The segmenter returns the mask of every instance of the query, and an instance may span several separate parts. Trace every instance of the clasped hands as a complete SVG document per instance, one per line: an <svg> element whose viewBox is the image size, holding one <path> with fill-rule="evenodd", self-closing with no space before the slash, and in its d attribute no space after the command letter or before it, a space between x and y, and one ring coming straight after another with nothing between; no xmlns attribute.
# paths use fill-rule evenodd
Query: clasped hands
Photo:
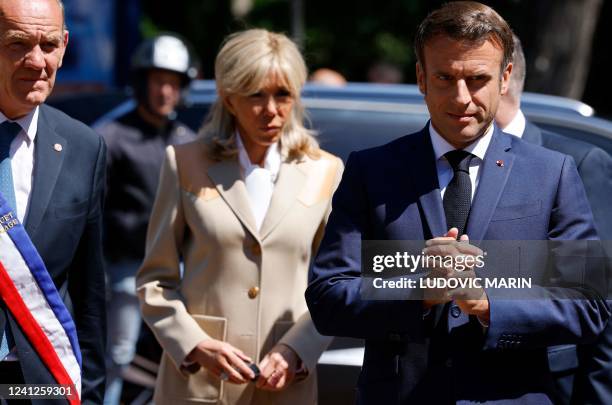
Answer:
<svg viewBox="0 0 612 405"><path fill-rule="evenodd" d="M464 313L477 316L484 324L488 324L490 316L488 299L483 287L461 288L427 289L423 307L428 308L454 300L457 305ZM444 236L431 239L426 242L426 246L422 253L426 256L437 256L445 258L450 256L454 259L460 256L475 256L483 255L483 251L477 247L470 244L468 235L463 234L457 242L458 229L453 227ZM434 278L458 279L475 278L474 268L467 268L463 271L459 272L450 266L436 266L428 268L431 270L428 276Z"/></svg>
<svg viewBox="0 0 612 405"><path fill-rule="evenodd" d="M253 362L251 358L247 356L239 349L226 342L214 339L208 339L201 342L191 351L185 360L197 363L219 378L235 384L243 384L255 379L255 374L247 365ZM301 362L299 356L289 346L282 344L277 344L259 363L260 374L256 382L256 387L264 390L279 391L289 386L294 379L299 366Z"/></svg>

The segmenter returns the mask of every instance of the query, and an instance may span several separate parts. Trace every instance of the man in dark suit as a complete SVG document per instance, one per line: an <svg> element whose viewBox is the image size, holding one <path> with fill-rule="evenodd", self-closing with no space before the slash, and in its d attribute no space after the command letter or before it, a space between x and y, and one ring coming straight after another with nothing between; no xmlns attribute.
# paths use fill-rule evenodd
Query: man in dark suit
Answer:
<svg viewBox="0 0 612 405"><path fill-rule="evenodd" d="M81 403L102 403L104 387L104 347L105 329L104 278L101 248L101 212L105 167L105 147L101 137L84 125L60 112L43 104L52 90L58 69L61 65L68 39L68 33L64 27L63 4L57 0L1 0L0 5L0 103L0 137L4 137L3 166L4 183L1 190L5 200L9 202L43 261L53 283L72 319L61 319L63 325L75 321L77 335L82 359L81 390ZM4 383L57 384L47 362L43 361L18 318L22 315L8 310L10 303L2 301L0 316L0 334L10 336L8 350L0 360L0 381ZM21 297L27 301L33 297Z"/></svg>
<svg viewBox="0 0 612 405"><path fill-rule="evenodd" d="M425 256L455 258L482 255L469 241L499 240L550 241L596 239L592 215L572 158L519 140L501 132L492 124L500 97L506 92L512 68L513 34L505 21L492 9L476 2L451 2L432 12L419 26L415 42L417 58L417 80L432 119L424 129L383 146L351 154L341 182L333 199L332 211L320 250L313 266L306 298L315 324L322 334L358 337L366 340L364 362L358 385L358 403L377 404L485 402L539 404L552 403L556 400L546 356L547 345L591 342L603 328L610 314L603 294L594 283L569 284L572 269L556 266L554 280L545 278L545 267L530 268L536 286L521 291L525 296L509 300L504 290L477 287L470 296L460 289L441 289L444 294L423 299L370 300L362 294L369 280L362 277L362 244L368 240L426 240ZM456 274L440 265L434 269L447 277ZM602 272L588 275L601 280ZM516 274L526 267L511 267ZM399 296L388 289L389 296Z"/></svg>
<svg viewBox="0 0 612 405"><path fill-rule="evenodd" d="M520 102L526 74L526 63L520 39L515 34L514 41L513 68L508 91L502 98L495 119L504 132L514 135L524 140L571 156L576 163L578 172L584 184L587 196L592 209L598 235L603 240L608 241L612 240L612 214L609 209L612 192L612 157L603 150L593 145L541 129L526 119L520 108ZM594 344L578 346L572 345L549 347L550 368L553 372L560 397L564 403L612 403L612 323L608 323L607 327Z"/></svg>

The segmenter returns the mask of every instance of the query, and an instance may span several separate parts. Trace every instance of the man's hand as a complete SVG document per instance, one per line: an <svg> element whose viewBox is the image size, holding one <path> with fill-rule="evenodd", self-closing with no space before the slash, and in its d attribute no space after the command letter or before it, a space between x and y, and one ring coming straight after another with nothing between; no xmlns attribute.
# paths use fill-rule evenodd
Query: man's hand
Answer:
<svg viewBox="0 0 612 405"><path fill-rule="evenodd" d="M450 252L443 253L446 249L447 251L457 239L458 228L451 228L444 236L431 239L426 242L426 247L423 251L423 254L427 256L444 256L449 255ZM451 299L446 289L433 288L429 288L424 290L424 296L423 305L426 310L436 305L443 304L452 300ZM435 267L431 266L428 278L447 278L451 273L452 269L445 267Z"/></svg>
<svg viewBox="0 0 612 405"><path fill-rule="evenodd" d="M253 361L240 350L234 347L229 343L214 339L209 339L201 342L190 352L186 359L188 362L196 362L218 377L231 383L240 384L246 383L255 377L253 371L246 365Z"/></svg>
<svg viewBox="0 0 612 405"><path fill-rule="evenodd" d="M483 288L456 288L451 290L446 290L447 300L424 300L424 304L425 308L453 299L464 313L477 316L483 323L488 324L490 316L488 299ZM457 242L458 228L452 228L442 237L438 237L427 241L423 253L428 256L453 257L454 259L460 256L478 256L483 254L482 250L475 246L469 244L469 239L468 235L463 234ZM466 267L462 272L457 271L453 268L447 267L437 267L432 270L431 277L440 277L462 279L476 277L473 268Z"/></svg>
<svg viewBox="0 0 612 405"><path fill-rule="evenodd" d="M427 256L439 256L441 257L448 256L452 253L457 255L457 252L451 252L452 246L457 240L458 228L451 228L444 236L440 236L429 240L425 243L425 248L422 253ZM435 305L444 304L452 300L445 288L428 288L424 290L423 308L428 309ZM446 267L430 266L430 271L427 277L435 279L442 278L448 278L452 273L452 269Z"/></svg>
<svg viewBox="0 0 612 405"><path fill-rule="evenodd" d="M475 288L473 289L456 289L453 291L449 291L449 295L454 299L457 305L464 313L477 316L483 324L489 326L490 316L489 303L488 298L483 288ZM469 244L469 236L465 234L461 236L460 241L465 243L469 246L478 250L477 256L483 254L482 250L470 245ZM476 277L472 268L470 270L460 273L460 277Z"/></svg>
<svg viewBox="0 0 612 405"><path fill-rule="evenodd" d="M296 352L288 346L283 344L277 344L262 360L259 365L261 373L256 385L260 389L272 391L279 391L289 386L295 377L298 367L301 361Z"/></svg>

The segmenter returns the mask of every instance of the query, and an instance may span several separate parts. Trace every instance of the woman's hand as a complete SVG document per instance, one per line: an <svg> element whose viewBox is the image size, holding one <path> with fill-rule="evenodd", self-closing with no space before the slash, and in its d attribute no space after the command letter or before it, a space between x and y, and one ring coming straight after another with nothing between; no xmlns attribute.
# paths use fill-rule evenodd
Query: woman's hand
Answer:
<svg viewBox="0 0 612 405"><path fill-rule="evenodd" d="M255 377L253 371L246 365L253 361L240 350L225 342L214 339L209 339L201 342L191 351L186 360L190 362L196 362L218 377L231 383L240 384L246 383Z"/></svg>
<svg viewBox="0 0 612 405"><path fill-rule="evenodd" d="M259 365L261 373L256 385L260 389L272 391L279 391L289 386L295 377L299 365L301 360L294 350L288 346L283 344L277 344L262 360Z"/></svg>

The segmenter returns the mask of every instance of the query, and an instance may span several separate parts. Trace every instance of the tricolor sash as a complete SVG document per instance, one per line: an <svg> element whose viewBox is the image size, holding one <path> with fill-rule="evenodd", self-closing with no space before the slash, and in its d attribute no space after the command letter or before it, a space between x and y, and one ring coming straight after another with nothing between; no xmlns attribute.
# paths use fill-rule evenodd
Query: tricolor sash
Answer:
<svg viewBox="0 0 612 405"><path fill-rule="evenodd" d="M0 295L25 336L29 341L58 384L73 386L77 394L67 398L70 404L80 404L81 380L81 354L77 338L76 327L69 312L63 302L40 256L14 211L0 193Z"/></svg>

